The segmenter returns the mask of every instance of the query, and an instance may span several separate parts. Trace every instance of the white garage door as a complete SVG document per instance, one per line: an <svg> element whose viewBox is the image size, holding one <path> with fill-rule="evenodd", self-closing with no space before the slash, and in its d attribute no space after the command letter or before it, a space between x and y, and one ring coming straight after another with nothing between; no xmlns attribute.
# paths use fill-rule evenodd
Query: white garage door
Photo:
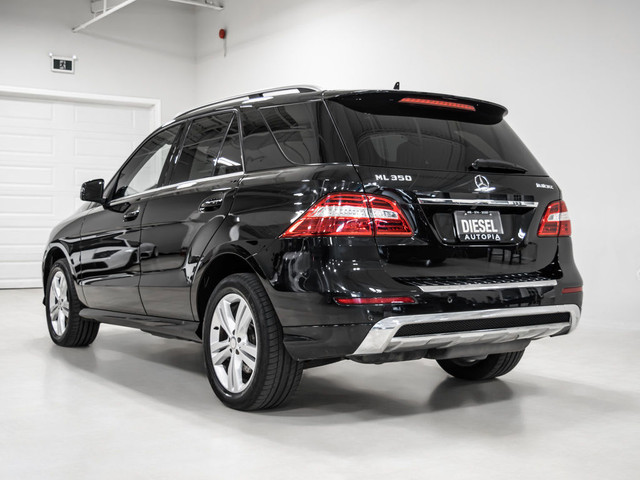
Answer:
<svg viewBox="0 0 640 480"><path fill-rule="evenodd" d="M18 98L0 95L0 288L36 287L41 285L41 259L51 228L60 221L72 214L82 203L79 198L80 185L85 181L96 178L109 179L135 147L152 129L155 117L149 107L77 102L36 98Z"/></svg>

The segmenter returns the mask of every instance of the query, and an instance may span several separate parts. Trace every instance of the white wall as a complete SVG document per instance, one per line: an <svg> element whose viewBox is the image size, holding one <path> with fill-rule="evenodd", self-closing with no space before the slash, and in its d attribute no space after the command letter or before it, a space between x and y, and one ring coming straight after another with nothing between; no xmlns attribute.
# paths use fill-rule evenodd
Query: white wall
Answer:
<svg viewBox="0 0 640 480"><path fill-rule="evenodd" d="M78 33L72 33L71 28L92 18L88 0L60 0L50 1L0 0L0 85L111 95L156 98L161 100L163 122L192 106L195 99L195 17L194 8L162 0L139 0ZM50 72L48 52L63 56L77 55L76 73L72 75ZM108 0L112 6L118 2Z"/></svg>
<svg viewBox="0 0 640 480"><path fill-rule="evenodd" d="M507 119L562 187L573 219L575 256L585 279L585 308L589 317L614 322L634 321L633 308L640 293L640 219L635 208L640 184L640 165L635 141L639 126L640 95L636 92L640 81L640 2L629 0L540 0L534 3L509 0L396 1L274 0L267 2L241 0L227 1L224 13L198 12L197 98L199 103L260 88L298 83L317 84L325 88L390 88L398 80L405 89L451 93L487 99L506 105L511 111ZM220 27L228 28L226 58L217 34Z"/></svg>
<svg viewBox="0 0 640 480"><path fill-rule="evenodd" d="M509 0L388 0L225 0L225 12L183 6L163 0L141 0L76 35L70 29L90 18L88 0L24 1L0 0L0 85L5 85L162 99L163 121L193 105L260 88L299 83L316 84L326 88L389 88L398 80L405 89L452 93L487 99L506 105L510 110L509 121L562 187L573 218L575 254L585 280L587 313L611 321L630 319L640 286L640 222L634 208L640 177L640 167L633 144L640 122L636 120L640 102L636 89L640 82L640 2L629 0L577 0L524 2ZM76 75L50 73L48 52L79 56ZM226 58L217 31L223 26L228 30Z"/></svg>

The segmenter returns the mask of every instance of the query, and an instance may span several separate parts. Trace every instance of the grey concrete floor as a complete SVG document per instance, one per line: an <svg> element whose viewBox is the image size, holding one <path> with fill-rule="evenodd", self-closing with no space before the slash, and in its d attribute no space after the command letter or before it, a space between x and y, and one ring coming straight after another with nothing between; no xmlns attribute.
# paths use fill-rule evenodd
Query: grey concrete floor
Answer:
<svg viewBox="0 0 640 480"><path fill-rule="evenodd" d="M447 377L434 361L421 361L375 366L345 362L306 371L295 400L283 409L258 413L240 413L223 407L214 396L205 377L200 344L156 338L138 331L103 325L95 343L87 349L65 349L54 346L48 338L40 290L0 290L3 332L0 348L0 479L30 478L63 479L88 478L214 478L218 479L291 478L301 479L451 478L640 479L640 327L605 329L606 320L584 317L579 329L570 336L540 341L531 345L517 369L500 380L470 385Z"/></svg>

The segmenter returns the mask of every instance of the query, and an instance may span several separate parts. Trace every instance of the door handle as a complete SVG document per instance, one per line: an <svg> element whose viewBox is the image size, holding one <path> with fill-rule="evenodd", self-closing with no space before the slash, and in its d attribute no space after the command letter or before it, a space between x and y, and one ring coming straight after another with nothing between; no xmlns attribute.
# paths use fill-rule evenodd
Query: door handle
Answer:
<svg viewBox="0 0 640 480"><path fill-rule="evenodd" d="M199 207L200 212L207 212L212 211L217 209L222 205L223 201L221 198L216 198L212 199L207 199L202 202Z"/></svg>
<svg viewBox="0 0 640 480"><path fill-rule="evenodd" d="M123 220L126 221L131 221L137 218L140 212L140 211L139 207L134 210L126 213L123 216Z"/></svg>

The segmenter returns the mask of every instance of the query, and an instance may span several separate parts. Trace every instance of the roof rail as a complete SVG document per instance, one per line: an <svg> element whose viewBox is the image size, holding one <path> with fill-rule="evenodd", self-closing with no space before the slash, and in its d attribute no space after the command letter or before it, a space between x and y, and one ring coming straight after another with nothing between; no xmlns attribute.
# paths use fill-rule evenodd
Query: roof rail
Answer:
<svg viewBox="0 0 640 480"><path fill-rule="evenodd" d="M300 93L318 92L322 90L319 87L310 85L293 85L291 86L287 86L268 89L258 91L231 97L227 98L189 110L179 114L175 118L179 118L191 113L211 107L243 99L250 99L263 97L268 94L287 92L291 90L296 90Z"/></svg>

